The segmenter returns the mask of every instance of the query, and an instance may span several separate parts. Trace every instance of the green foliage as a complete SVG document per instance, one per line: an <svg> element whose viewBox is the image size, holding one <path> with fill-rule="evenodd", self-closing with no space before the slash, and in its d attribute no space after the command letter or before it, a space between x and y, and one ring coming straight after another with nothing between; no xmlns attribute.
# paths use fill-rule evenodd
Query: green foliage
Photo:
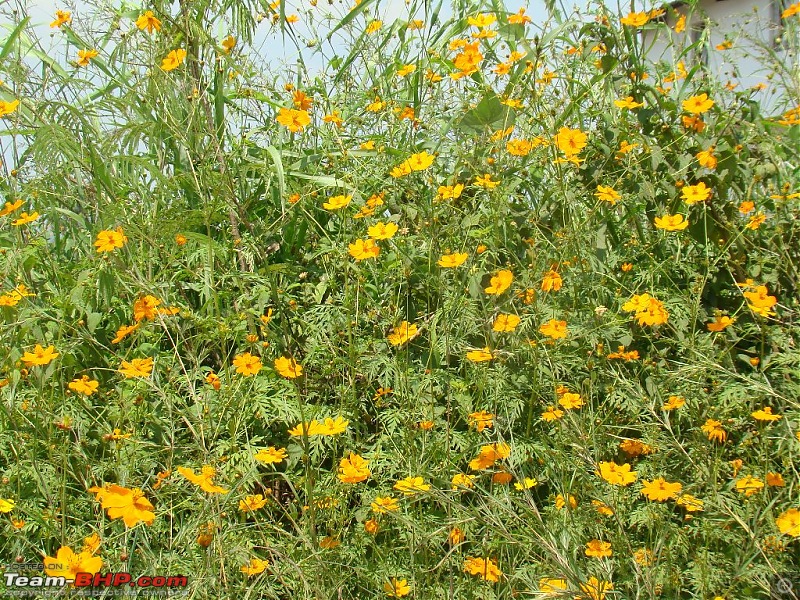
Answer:
<svg viewBox="0 0 800 600"><path fill-rule="evenodd" d="M291 5L231 1L151 4L158 30L136 25L144 11L100 6L53 29L53 50L46 50L29 15L11 11L0 50L3 169L0 226L0 321L6 353L0 357L0 546L3 556L34 562L68 547L78 553L97 533L103 572L188 576L191 598L362 598L387 596L395 579L406 581L416 599L540 597L551 579L565 579L569 597L602 598L596 586L611 582L606 598L767 598L773 577L798 570L797 469L800 375L798 317L799 88L791 69L776 65L779 110L767 109L761 91L728 87L695 58L714 46L676 31L677 11L701 20L699 9L681 6L636 28L602 6L568 17L551 6L547 21L533 24L500 3L409 3L396 19L374 0L347 7L326 3L293 16ZM128 528L103 498L116 485L141 491L153 512ZM774 65L798 48L796 14L783 19L782 47L760 48ZM288 65L268 64L256 51L262 37L298 50ZM607 463L629 464L637 480L617 486L599 471ZM681 488L658 500L642 490L660 478ZM659 38L668 40L674 64L649 59ZM667 215L683 215L689 226L671 231L657 225ZM610 543L610 557L587 555L592 540ZM696 204L685 200L701 181L712 194ZM254 458L266 448L286 451L271 464ZM391 495L397 511L377 511L372 504ZM262 573L246 573L252 559L270 561ZM368 473L351 465L353 453L368 461ZM99 54L77 65L78 52L95 48ZM136 360L149 358L154 364L136 375ZM186 51L176 65L164 60L174 50ZM714 103L691 111L705 93Z"/></svg>

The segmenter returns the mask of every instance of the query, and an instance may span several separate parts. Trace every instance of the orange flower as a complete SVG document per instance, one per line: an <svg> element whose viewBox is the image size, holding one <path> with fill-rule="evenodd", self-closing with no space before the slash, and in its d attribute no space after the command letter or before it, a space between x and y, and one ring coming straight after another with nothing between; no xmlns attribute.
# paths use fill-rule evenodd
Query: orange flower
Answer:
<svg viewBox="0 0 800 600"><path fill-rule="evenodd" d="M195 474L193 470L183 467L177 467L178 472L191 482L198 486L204 491L211 493L227 494L229 490L226 489L213 483L213 479L216 475L216 471L212 466L204 465L199 475Z"/></svg>
<svg viewBox="0 0 800 600"><path fill-rule="evenodd" d="M130 489L114 484L107 484L101 488L96 486L89 489L89 491L96 494L96 500L100 501L103 509L108 509L108 518L113 519L122 518L127 528L133 527L141 521L148 525L152 525L156 515L152 512L153 506L150 501L146 499L141 489L137 488Z"/></svg>
<svg viewBox="0 0 800 600"><path fill-rule="evenodd" d="M293 379L299 377L303 374L303 367L292 358L281 357L274 360L274 368L280 375L286 378Z"/></svg>
<svg viewBox="0 0 800 600"><path fill-rule="evenodd" d="M548 322L540 326L539 331L544 335L554 339L566 338L568 333L567 325L566 321L551 319Z"/></svg>
<svg viewBox="0 0 800 600"><path fill-rule="evenodd" d="M464 571L472 575L476 575L485 581L498 582L503 575L496 562L489 558L479 558L481 557L472 558L466 557L464 565Z"/></svg>
<svg viewBox="0 0 800 600"><path fill-rule="evenodd" d="M694 114L701 114L706 112L712 108L715 104L714 100L710 99L707 94L704 94L693 96L684 101L682 104L684 111Z"/></svg>
<svg viewBox="0 0 800 600"><path fill-rule="evenodd" d="M544 275L541 286L541 290L547 292L554 291L558 291L562 288L563 280L559 273L552 269L551 269Z"/></svg>
<svg viewBox="0 0 800 600"><path fill-rule="evenodd" d="M173 70L180 66L184 61L187 55L186 49L177 49L172 51L162 60L161 69L164 71L168 72Z"/></svg>
<svg viewBox="0 0 800 600"><path fill-rule="evenodd" d="M341 482L348 483L358 483L364 481L369 478L371 473L368 467L369 461L365 460L359 455L351 452L348 458L342 458L340 462L338 477Z"/></svg>
<svg viewBox="0 0 800 600"><path fill-rule="evenodd" d="M261 370L262 366L261 359L257 356L255 356L248 352L246 352L236 356L232 362L233 365L236 366L236 372L245 376L249 376L256 375Z"/></svg>
<svg viewBox="0 0 800 600"><path fill-rule="evenodd" d="M302 131L311 121L310 116L307 111L291 109L283 107L280 110L276 120L280 124L286 127L290 132L295 133Z"/></svg>
<svg viewBox="0 0 800 600"><path fill-rule="evenodd" d="M513 280L513 273L509 270L499 270L493 277L492 275L489 287L485 288L485 293L493 295L498 295L503 293L511 284Z"/></svg>

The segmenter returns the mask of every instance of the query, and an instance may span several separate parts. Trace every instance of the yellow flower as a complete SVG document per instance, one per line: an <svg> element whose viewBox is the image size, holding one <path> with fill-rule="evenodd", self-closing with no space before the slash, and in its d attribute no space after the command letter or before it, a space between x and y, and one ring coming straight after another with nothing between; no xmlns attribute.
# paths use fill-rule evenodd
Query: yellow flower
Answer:
<svg viewBox="0 0 800 600"><path fill-rule="evenodd" d="M333 123L337 127L342 127L344 122L340 115L340 111L334 110L331 114L326 114L323 118L323 122L328 123ZM364 149L363 144L362 145L362 149Z"/></svg>
<svg viewBox="0 0 800 600"><path fill-rule="evenodd" d="M235 37L229 35L229 36L225 38L221 41L221 45L225 54L228 54L236 45L237 41Z"/></svg>
<svg viewBox="0 0 800 600"><path fill-rule="evenodd" d="M776 525L781 533L787 535L794 537L800 537L800 510L791 507L776 518Z"/></svg>
<svg viewBox="0 0 800 600"><path fill-rule="evenodd" d="M510 155L523 157L528 155L532 149L532 144L530 141L522 139L507 141L506 148Z"/></svg>
<svg viewBox="0 0 800 600"><path fill-rule="evenodd" d="M586 543L586 548L584 552L587 557L602 558L613 556L610 542L604 542L596 539Z"/></svg>
<svg viewBox="0 0 800 600"><path fill-rule="evenodd" d="M683 187L682 192L682 198L686 204L690 205L707 200L711 195L711 189L706 186L704 182L701 182L695 185L688 185Z"/></svg>
<svg viewBox="0 0 800 600"><path fill-rule="evenodd" d="M113 519L122 518L127 528L133 527L141 521L148 525L152 525L156 515L151 511L154 507L150 501L146 499L141 489L137 488L130 489L114 484L107 484L102 487L93 487L88 490L96 495L96 500L101 502L102 508L108 510L108 518Z"/></svg>
<svg viewBox="0 0 800 600"><path fill-rule="evenodd" d="M493 423L494 415L485 411L481 411L477 412L474 412L468 415L469 425L475 427L478 432L482 431L486 428L493 428Z"/></svg>
<svg viewBox="0 0 800 600"><path fill-rule="evenodd" d="M592 500L592 505L594 506L598 513L604 516L613 516L614 512L611 508L603 502L598 500Z"/></svg>
<svg viewBox="0 0 800 600"><path fill-rule="evenodd" d="M539 592L547 594L553 594L560 595L564 593L568 590L568 584L565 579L551 578L544 577L539 580Z"/></svg>
<svg viewBox="0 0 800 600"><path fill-rule="evenodd" d="M261 370L262 366L261 359L257 356L255 356L248 352L237 355L233 360L232 363L236 368L236 372L245 376L249 376L256 375Z"/></svg>
<svg viewBox="0 0 800 600"><path fill-rule="evenodd" d="M510 446L502 443L487 445L482 446L477 457L468 463L471 470L484 470L493 466L498 460L502 460L506 458L510 455Z"/></svg>
<svg viewBox="0 0 800 600"><path fill-rule="evenodd" d="M598 462L599 474L604 480L613 485L626 486L636 481L637 477L637 473L631 470L631 465L627 463L619 465L614 462Z"/></svg>
<svg viewBox="0 0 800 600"><path fill-rule="evenodd" d="M281 357L274 360L274 369L282 376L289 379L293 379L302 376L303 372L303 367L292 358Z"/></svg>
<svg viewBox="0 0 800 600"><path fill-rule="evenodd" d="M386 103L381 101L379 97L376 97L374 101L366 107L367 111L376 113L381 111L386 105Z"/></svg>
<svg viewBox="0 0 800 600"><path fill-rule="evenodd" d="M368 234L372 239L379 240L389 239L393 237L398 230L397 224L390 222L387 223L379 222L368 228Z"/></svg>
<svg viewBox="0 0 800 600"><path fill-rule="evenodd" d="M120 343L128 335L134 331L139 327L139 323L132 325L123 325L119 327L116 333L116 338L112 339L112 343L115 344Z"/></svg>
<svg viewBox="0 0 800 600"><path fill-rule="evenodd" d="M525 8L520 8L518 13L508 16L508 24L519 24L523 25L532 22L532 19L525 14Z"/></svg>
<svg viewBox="0 0 800 600"><path fill-rule="evenodd" d="M25 365L26 367L39 366L43 366L48 364L55 358L59 356L59 353L55 352L55 349L53 345L48 346L45 350L40 344L36 344L34 349L32 352L28 351L22 355L21 360Z"/></svg>
<svg viewBox="0 0 800 600"><path fill-rule="evenodd" d="M121 367L117 370L127 378L141 377L142 378L149 377L152 371L153 365L153 357L149 357L144 359L134 359L130 362L126 361L122 361Z"/></svg>
<svg viewBox="0 0 800 600"><path fill-rule="evenodd" d="M65 24L70 24L72 19L71 12L62 10L56 10L56 19L50 23L50 28L59 28Z"/></svg>
<svg viewBox="0 0 800 600"><path fill-rule="evenodd" d="M323 205L323 208L330 210L338 210L345 207L350 203L352 199L352 195L338 195L329 198Z"/></svg>
<svg viewBox="0 0 800 600"><path fill-rule="evenodd" d="M310 124L311 120L308 112L304 110L299 110L282 107L276 119L277 122L287 128L290 132L295 133L302 131L304 127Z"/></svg>
<svg viewBox="0 0 800 600"><path fill-rule="evenodd" d="M20 226L25 225L34 221L39 218L39 212L34 212L32 213L22 212L17 220L12 221L12 225L16 226Z"/></svg>
<svg viewBox="0 0 800 600"><path fill-rule="evenodd" d="M406 76L410 74L416 70L416 64L407 64L397 70L397 76L401 78Z"/></svg>
<svg viewBox="0 0 800 600"><path fill-rule="evenodd" d="M420 492L428 491L431 487L429 484L425 483L422 477L416 476L418 477L408 477L401 480L397 481L393 487L405 495L410 496Z"/></svg>
<svg viewBox="0 0 800 600"><path fill-rule="evenodd" d="M372 511L376 513L384 513L399 511L399 505L396 499L390 496L385 497L377 496L371 504Z"/></svg>
<svg viewBox="0 0 800 600"><path fill-rule="evenodd" d="M587 595L590 600L605 600L606 596L606 592L613 590L614 585L610 582L598 580L596 577L592 576L586 583L580 585L581 590Z"/></svg>
<svg viewBox="0 0 800 600"><path fill-rule="evenodd" d="M568 333L567 325L566 321L551 319L548 322L540 326L539 331L544 335L554 339L566 338Z"/></svg>
<svg viewBox="0 0 800 600"><path fill-rule="evenodd" d="M539 482L534 478L525 477L522 482L516 482L514 485L515 489L520 491L532 488L538 485Z"/></svg>
<svg viewBox="0 0 800 600"><path fill-rule="evenodd" d="M342 458L339 467L338 479L344 483L357 483L362 482L369 478L371 473L368 467L369 461L364 459L359 455L351 452L348 458Z"/></svg>
<svg viewBox="0 0 800 600"><path fill-rule="evenodd" d="M91 380L87 375L83 375L79 380L77 378L70 382L68 386L70 390L89 396L96 392L100 383L95 380Z"/></svg>
<svg viewBox="0 0 800 600"><path fill-rule="evenodd" d="M11 512L14 508L16 503L13 499L4 499L0 498L0 513L7 513Z"/></svg>
<svg viewBox="0 0 800 600"><path fill-rule="evenodd" d="M708 419L701 428L702 431L707 434L709 440L723 443L727 438L727 434L723 428L721 422L713 419Z"/></svg>
<svg viewBox="0 0 800 600"><path fill-rule="evenodd" d="M496 15L489 13L479 14L479 15L475 17L468 17L468 21L469 25L480 28L485 28L492 24L496 21Z"/></svg>
<svg viewBox="0 0 800 600"><path fill-rule="evenodd" d="M493 353L486 347L482 350L474 350L467 352L466 357L469 360L473 362L482 362L489 361L493 359Z"/></svg>
<svg viewBox="0 0 800 600"><path fill-rule="evenodd" d="M663 303L652 297L648 294L634 295L631 299L622 306L623 310L628 312L635 311L635 317L638 321L640 325L659 325L668 322L669 313L664 308Z"/></svg>
<svg viewBox="0 0 800 600"><path fill-rule="evenodd" d="M187 242L188 241L186 237L182 234L176 234L174 239L177 246L184 246Z"/></svg>
<svg viewBox="0 0 800 600"><path fill-rule="evenodd" d="M643 454L646 455L655 452L655 449L651 446L642 442L637 439L624 439L619 445L621 450L630 456L635 457Z"/></svg>
<svg viewBox="0 0 800 600"><path fill-rule="evenodd" d="M518 326L521 320L517 315L511 314L505 314L501 313L496 318L493 324L493 330L497 332L511 332Z"/></svg>
<svg viewBox="0 0 800 600"><path fill-rule="evenodd" d="M569 504L570 509L575 509L578 505L576 498L572 494L568 494L568 499L565 499L562 494L558 494L555 499L555 506L557 510L562 510Z"/></svg>
<svg viewBox="0 0 800 600"><path fill-rule="evenodd" d="M781 14L781 18L788 18L797 14L800 14L800 2L796 2L785 9Z"/></svg>
<svg viewBox="0 0 800 600"><path fill-rule="evenodd" d="M628 15L620 19L620 23L627 26L634 27L640 27L646 24L650 19L649 14L644 12L630 12Z"/></svg>
<svg viewBox="0 0 800 600"><path fill-rule="evenodd" d="M662 502L675 497L681 492L682 486L679 482L670 483L662 478L658 478L651 481L643 480L641 492L648 500Z"/></svg>
<svg viewBox="0 0 800 600"><path fill-rule="evenodd" d="M23 204L23 200L19 199L12 203L6 201L4 206L0 211L0 217L5 216L19 209ZM0 102L0 117L7 113L3 112L3 104L11 104L7 103ZM14 101L18 104L19 104L19 101Z"/></svg>
<svg viewBox="0 0 800 600"><path fill-rule="evenodd" d="M585 402L578 393L564 392L560 397L558 402L564 409L570 410L577 409L584 406Z"/></svg>
<svg viewBox="0 0 800 600"><path fill-rule="evenodd" d="M714 322L706 324L708 331L713 332L720 332L735 322L735 318L732 318L727 316L717 315L715 318Z"/></svg>
<svg viewBox="0 0 800 600"><path fill-rule="evenodd" d="M267 464L276 464L281 462L287 458L287 451L283 448L276 449L273 445L265 449L260 449L253 457L260 462Z"/></svg>
<svg viewBox="0 0 800 600"><path fill-rule="evenodd" d="M546 410L542 414L542 419L548 422L556 420L560 418L564 415L564 412L556 407L552 406L548 406Z"/></svg>
<svg viewBox="0 0 800 600"><path fill-rule="evenodd" d="M643 102L635 102L632 96L628 96L622 100L615 100L614 103L616 107L623 109L629 109L631 110L645 106Z"/></svg>
<svg viewBox="0 0 800 600"><path fill-rule="evenodd" d="M684 115L681 118L684 128L693 130L699 133L703 132L706 126L704 121L698 117L694 116L689 117Z"/></svg>
<svg viewBox="0 0 800 600"><path fill-rule="evenodd" d="M718 162L716 158L713 153L714 149L714 146L712 146L706 150L701 151L696 154L696 158L698 159L698 162L701 166L712 170L716 168Z"/></svg>
<svg viewBox="0 0 800 600"><path fill-rule="evenodd" d="M141 30L147 30L148 34L152 34L153 31L160 31L162 23L154 14L152 11L148 10L139 16L134 24Z"/></svg>
<svg viewBox="0 0 800 600"><path fill-rule="evenodd" d="M768 295L767 287L763 285L755 286L752 291L746 291L742 293L748 301L748 307L756 313L765 317L771 316L775 314L771 309L778 302L775 296Z"/></svg>
<svg viewBox="0 0 800 600"><path fill-rule="evenodd" d="M393 332L387 336L387 340L394 346L398 346L403 344L417 336L419 332L416 324L410 324L406 321L403 321L397 326L393 328Z"/></svg>
<svg viewBox="0 0 800 600"><path fill-rule="evenodd" d="M5 117L5 116L14 112L20 104L20 100L14 100L10 102L4 101L0 101L0 117ZM0 216L3 216L7 214L12 211L4 212L10 207L10 203L6 202L4 211L0 211ZM13 210L20 207L23 201L18 201L18 203Z"/></svg>
<svg viewBox="0 0 800 600"><path fill-rule="evenodd" d="M562 288L563 280L559 273L552 269L544 274L541 286L541 290L547 292L554 291L558 291Z"/></svg>
<svg viewBox="0 0 800 600"><path fill-rule="evenodd" d="M470 475L458 473L452 477L451 483L453 491L457 491L461 488L470 489L474 487L473 481L476 477Z"/></svg>
<svg viewBox="0 0 800 600"><path fill-rule="evenodd" d="M204 491L211 493L227 494L229 490L221 487L213 483L213 479L216 475L216 471L212 466L204 465L199 475L195 474L193 470L183 467L177 467L178 472L191 482L198 486Z"/></svg>
<svg viewBox="0 0 800 600"><path fill-rule="evenodd" d="M611 187L602 185L598 185L595 195L599 200L603 201L608 202L613 205L621 198L620 194Z"/></svg>
<svg viewBox="0 0 800 600"><path fill-rule="evenodd" d="M45 556L43 560L44 565L53 565L53 568L44 567L45 572L48 577L63 577L69 581L74 581L76 577L79 573L97 574L103 566L103 561L101 557L93 556L91 552L87 551L76 553L69 547L63 546L59 548L55 557Z"/></svg>
<svg viewBox="0 0 800 600"><path fill-rule="evenodd" d="M251 576L259 574L263 572L268 568L270 564L268 560L264 560L256 558L252 558L249 564L244 566L240 567L240 571L246 575Z"/></svg>
<svg viewBox="0 0 800 600"><path fill-rule="evenodd" d="M710 99L707 94L704 94L692 96L682 103L683 110L696 115L704 113L711 109L715 104L714 100Z"/></svg>
<svg viewBox="0 0 800 600"><path fill-rule="evenodd" d="M456 199L460 198L464 188L463 184L458 183L452 186L438 186L437 199L438 200Z"/></svg>
<svg viewBox="0 0 800 600"><path fill-rule="evenodd" d="M656 217L654 221L656 228L668 231L680 231L686 229L690 223L683 217L685 216L679 214L671 215L667 214L661 217Z"/></svg>
<svg viewBox="0 0 800 600"><path fill-rule="evenodd" d="M373 239L369 238L365 240L359 239L348 245L350 255L357 261L378 257L380 249Z"/></svg>
<svg viewBox="0 0 800 600"><path fill-rule="evenodd" d="M759 212L751 217L745 227L751 230L756 230L766 221L767 217L764 213Z"/></svg>
<svg viewBox="0 0 800 600"><path fill-rule="evenodd" d="M485 293L495 295L499 295L509 288L513 280L513 273L509 270L499 270L494 276L491 277L489 287L484 289Z"/></svg>
<svg viewBox="0 0 800 600"><path fill-rule="evenodd" d="M681 494L676 500L676 505L683 507L688 512L698 512L704 510L704 501L689 494Z"/></svg>
<svg viewBox="0 0 800 600"><path fill-rule="evenodd" d="M117 227L116 230L104 230L98 233L94 245L97 249L97 253L108 252L112 252L117 248L122 248L128 240L121 227Z"/></svg>
<svg viewBox="0 0 800 600"><path fill-rule="evenodd" d="M744 493L746 497L748 497L758 493L764 488L764 482L757 478L749 475L736 481L735 489L740 493Z"/></svg>
<svg viewBox="0 0 800 600"><path fill-rule="evenodd" d="M309 435L317 434L318 435L336 435L345 432L350 421L344 420L342 416L337 416L335 420L331 418L325 418L324 422L318 423L316 428L313 428L313 420L312 423L312 430Z"/></svg>
<svg viewBox="0 0 800 600"><path fill-rule="evenodd" d="M384 583L383 589L387 596L391 598L401 598L407 596L410 592L411 588L406 579L402 579L392 578L391 580Z"/></svg>
<svg viewBox="0 0 800 600"><path fill-rule="evenodd" d="M98 51L94 49L89 50L79 50L78 55L77 65L82 66L88 66L90 60L98 56Z"/></svg>
<svg viewBox="0 0 800 600"><path fill-rule="evenodd" d="M437 262L438 265L444 268L454 268L459 266L465 262L468 258L468 253L450 253L442 255L440 259Z"/></svg>
<svg viewBox="0 0 800 600"><path fill-rule="evenodd" d="M378 20L374 20L369 23L366 29L366 33L369 34L379 31L382 26L382 21Z"/></svg>
<svg viewBox="0 0 800 600"><path fill-rule="evenodd" d="M579 129L571 129L566 127L562 127L554 138L554 142L560 151L569 157L576 155L581 152L587 143L587 135Z"/></svg>
<svg viewBox="0 0 800 600"><path fill-rule="evenodd" d="M782 487L786 485L786 483L783 479L783 475L779 473L773 473L771 470L767 475L767 485L771 487Z"/></svg>
<svg viewBox="0 0 800 600"><path fill-rule="evenodd" d="M464 571L472 575L476 575L485 581L498 582L504 573L499 568L495 561L489 558L472 558L466 557L464 565Z"/></svg>
<svg viewBox="0 0 800 600"><path fill-rule="evenodd" d="M685 29L686 19L686 15L681 14L677 20L673 30L677 33L682 33Z"/></svg>
<svg viewBox="0 0 800 600"><path fill-rule="evenodd" d="M661 409L667 411L676 409L682 407L685 403L685 399L680 396L673 396L668 397L668 402L663 405Z"/></svg>
<svg viewBox="0 0 800 600"><path fill-rule="evenodd" d="M781 419L783 415L773 414L771 407L765 407L751 413L751 416L755 419L761 421L776 421Z"/></svg>
<svg viewBox="0 0 800 600"><path fill-rule="evenodd" d="M173 70L180 66L184 61L187 55L186 49L177 49L172 51L162 60L161 69L164 71L168 72Z"/></svg>
<svg viewBox="0 0 800 600"><path fill-rule="evenodd" d="M436 156L430 155L426 150L425 152L410 155L406 162L413 171L421 171L425 170L431 166Z"/></svg>
<svg viewBox="0 0 800 600"><path fill-rule="evenodd" d="M497 187L500 183L499 181L493 181L490 174L484 174L486 175L476 177L474 184L479 187L482 187L486 189L493 189Z"/></svg>

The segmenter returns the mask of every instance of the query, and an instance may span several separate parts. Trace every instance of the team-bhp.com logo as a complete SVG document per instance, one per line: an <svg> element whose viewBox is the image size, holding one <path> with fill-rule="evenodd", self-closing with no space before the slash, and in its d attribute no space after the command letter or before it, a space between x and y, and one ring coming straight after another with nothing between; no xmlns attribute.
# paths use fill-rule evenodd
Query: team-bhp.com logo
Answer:
<svg viewBox="0 0 800 600"><path fill-rule="evenodd" d="M34 565L16 565L17 570L3 573L4 582L7 590L56 589L71 585L75 588L132 588L154 590L174 591L185 589L188 584L188 578L184 576L143 576L133 577L129 572L114 572L105 574L81 572L75 574L74 579L68 579L63 576L37 575L31 576L22 574L26 567L41 569L46 565L38 564Z"/></svg>

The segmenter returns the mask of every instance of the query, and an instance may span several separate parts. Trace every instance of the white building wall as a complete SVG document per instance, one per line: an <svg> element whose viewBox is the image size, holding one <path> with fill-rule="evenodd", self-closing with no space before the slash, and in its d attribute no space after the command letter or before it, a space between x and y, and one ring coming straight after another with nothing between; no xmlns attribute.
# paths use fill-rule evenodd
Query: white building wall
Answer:
<svg viewBox="0 0 800 600"><path fill-rule="evenodd" d="M699 61L705 63L711 73L723 83L730 82L738 92L761 85L768 86L755 94L766 110L781 110L783 97L779 90L781 78L790 77L785 83L798 86L797 57L789 56L788 45L780 41L782 34L780 15L784 7L780 0L701 0L693 10L687 5L676 4L674 10L687 16L686 27L683 33L674 33L676 15L670 10L665 17L671 31L645 32L643 37L650 59L655 62L663 61L672 66L682 59L688 71ZM683 49L697 41L706 41L695 51L681 56ZM729 49L716 48L727 41L733 44ZM770 57L770 51L776 52L777 56Z"/></svg>

